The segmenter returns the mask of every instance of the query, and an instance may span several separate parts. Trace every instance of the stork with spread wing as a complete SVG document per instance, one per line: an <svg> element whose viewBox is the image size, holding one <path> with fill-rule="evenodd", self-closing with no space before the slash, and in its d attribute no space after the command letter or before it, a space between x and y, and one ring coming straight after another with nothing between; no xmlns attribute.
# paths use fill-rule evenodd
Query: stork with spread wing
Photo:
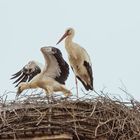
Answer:
<svg viewBox="0 0 140 140"><path fill-rule="evenodd" d="M17 83L18 88L17 95L19 95L23 90L33 88L41 88L45 90L46 92L47 93L52 94L50 93L61 91L66 96L71 95L71 92L65 86L65 82L69 74L69 67L65 60L63 58L61 51L55 47L47 46L48 47L43 47L40 49L45 59L45 66L41 67L43 66L39 63L35 61L31 61L26 65L18 72L12 75L14 77L10 78L13 79L17 78L14 84Z"/></svg>

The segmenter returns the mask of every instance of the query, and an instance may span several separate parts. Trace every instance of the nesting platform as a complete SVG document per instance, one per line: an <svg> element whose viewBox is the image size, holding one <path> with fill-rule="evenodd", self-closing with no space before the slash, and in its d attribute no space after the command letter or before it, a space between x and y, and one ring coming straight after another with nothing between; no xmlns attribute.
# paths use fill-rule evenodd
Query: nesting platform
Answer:
<svg viewBox="0 0 140 140"><path fill-rule="evenodd" d="M140 105L138 101L132 100L126 102L122 102L117 99L112 99L107 96L92 96L92 93L83 96L79 98L62 98L59 96L48 100L48 98L39 95L33 96L34 95L24 97L24 99L19 99L12 101L8 102L4 102L2 97L0 103L0 140L8 140L12 139L19 140L59 140L57 139L64 140L100 140L140 140Z"/></svg>

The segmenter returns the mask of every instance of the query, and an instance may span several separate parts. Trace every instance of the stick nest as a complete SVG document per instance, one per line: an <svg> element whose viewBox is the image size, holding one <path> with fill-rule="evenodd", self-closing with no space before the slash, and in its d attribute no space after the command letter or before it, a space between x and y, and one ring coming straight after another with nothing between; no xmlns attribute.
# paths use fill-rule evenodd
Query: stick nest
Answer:
<svg viewBox="0 0 140 140"><path fill-rule="evenodd" d="M96 97L94 92L83 95L85 96L78 98L71 97L69 98L63 98L59 96L55 96L51 99L43 96L39 94L35 94L22 97L17 99L13 101L6 101L3 95L0 100L0 139L12 139L24 137L29 137L45 135L52 135L56 134L69 133L74 135L75 139L79 140L83 138L88 140L100 137L105 137L110 140L140 140L140 103L133 99L127 102L123 102L115 98L113 99L103 93L97 96Z"/></svg>

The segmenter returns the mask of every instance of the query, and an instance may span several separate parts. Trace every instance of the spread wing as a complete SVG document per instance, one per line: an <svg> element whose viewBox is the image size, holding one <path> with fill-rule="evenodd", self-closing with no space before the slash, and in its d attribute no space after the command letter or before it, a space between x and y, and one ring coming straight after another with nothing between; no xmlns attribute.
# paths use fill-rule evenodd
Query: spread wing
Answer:
<svg viewBox="0 0 140 140"><path fill-rule="evenodd" d="M55 80L56 80L61 83L64 84L65 84L66 79L67 80L69 73L69 66L65 60L63 58L62 54L60 50L56 48L53 48L57 51L54 53L54 55L57 60L58 64L60 68L60 72L59 76L56 76Z"/></svg>
<svg viewBox="0 0 140 140"><path fill-rule="evenodd" d="M48 46L49 47L45 47L41 48L41 50L44 56L46 64L44 68L44 71L45 75L54 79L60 83L63 84L65 84L65 82L69 74L69 67L67 63L64 59L60 50L59 49L54 47Z"/></svg>
<svg viewBox="0 0 140 140"><path fill-rule="evenodd" d="M29 63L24 66L21 70L16 73L12 75L11 79L13 79L18 78L12 83L15 84L16 82L16 86L14 87L16 87L22 82L28 82L34 77L41 72L41 68L38 63L34 61L30 61Z"/></svg>

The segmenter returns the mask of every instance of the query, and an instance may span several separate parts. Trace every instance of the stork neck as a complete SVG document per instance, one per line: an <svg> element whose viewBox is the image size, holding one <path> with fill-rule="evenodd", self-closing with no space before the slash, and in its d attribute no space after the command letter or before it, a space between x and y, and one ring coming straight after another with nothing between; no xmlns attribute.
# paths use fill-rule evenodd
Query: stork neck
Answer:
<svg viewBox="0 0 140 140"><path fill-rule="evenodd" d="M73 57L76 61L77 57L75 50L74 43L74 41L73 43L72 38L66 38L65 41L65 46L66 50L68 53L69 57Z"/></svg>
<svg viewBox="0 0 140 140"><path fill-rule="evenodd" d="M73 37L69 36L65 39L65 45L66 49L72 49L73 48L72 45L73 41L72 40Z"/></svg>

